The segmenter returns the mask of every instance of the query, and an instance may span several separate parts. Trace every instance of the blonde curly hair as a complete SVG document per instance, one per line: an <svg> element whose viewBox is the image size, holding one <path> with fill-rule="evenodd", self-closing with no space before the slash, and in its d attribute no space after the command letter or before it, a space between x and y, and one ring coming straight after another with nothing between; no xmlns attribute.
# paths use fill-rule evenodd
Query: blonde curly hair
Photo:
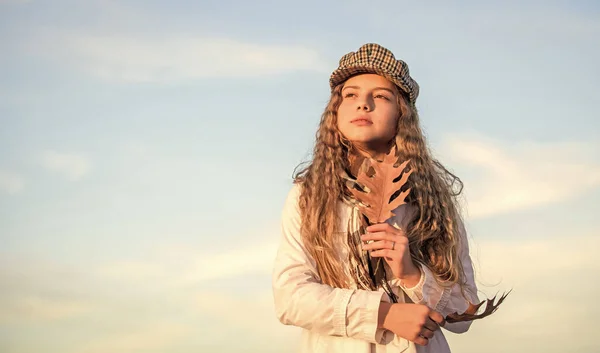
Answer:
<svg viewBox="0 0 600 353"><path fill-rule="evenodd" d="M401 160L411 160L412 174L408 181L411 192L406 201L416 209L405 230L409 240L412 260L427 266L435 275L441 285L464 284L463 269L458 255L460 214L456 199L462 190L462 182L439 162L432 157L421 129L417 109L399 88L397 98L400 109L395 142ZM322 116L316 136L312 159L305 167L295 173L294 180L301 185L299 205L302 220L301 235L306 248L316 263L319 276L322 282L331 286L341 288L347 283L342 265L335 255L334 243L335 237L341 236L338 226L340 220L337 211L339 204L348 194L343 174L350 169L349 160L349 145L337 127L337 111L343 99L341 92L344 83L339 83L333 90L329 101ZM371 282L371 287L377 286Z"/></svg>

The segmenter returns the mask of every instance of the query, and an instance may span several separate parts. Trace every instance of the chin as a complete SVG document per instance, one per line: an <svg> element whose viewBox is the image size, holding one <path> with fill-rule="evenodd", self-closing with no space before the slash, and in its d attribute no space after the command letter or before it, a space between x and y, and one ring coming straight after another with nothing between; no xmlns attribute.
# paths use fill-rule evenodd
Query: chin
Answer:
<svg viewBox="0 0 600 353"><path fill-rule="evenodd" d="M383 134L377 132L372 129L364 128L355 128L352 127L344 129L340 129L343 136L348 140L354 143L365 145L379 145L384 144L394 138L394 136L383 136Z"/></svg>
<svg viewBox="0 0 600 353"><path fill-rule="evenodd" d="M349 132L344 134L348 140L359 143L371 143L375 142L383 140L382 139L382 138L374 134L370 133L367 131L351 131Z"/></svg>

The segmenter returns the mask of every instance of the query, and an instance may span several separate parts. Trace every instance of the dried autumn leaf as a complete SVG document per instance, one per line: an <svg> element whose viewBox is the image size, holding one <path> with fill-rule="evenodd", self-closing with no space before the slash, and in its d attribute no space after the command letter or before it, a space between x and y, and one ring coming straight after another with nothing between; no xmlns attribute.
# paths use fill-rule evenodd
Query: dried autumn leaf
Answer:
<svg viewBox="0 0 600 353"><path fill-rule="evenodd" d="M445 318L446 322L451 323L476 320L484 318L490 315L496 311L500 305L508 295L510 291L501 296L496 304L494 304L497 296L495 296L491 299L483 301L477 305L470 304L469 308L465 312L461 314L457 313L457 312L450 314ZM481 307L485 302L485 308L483 312L479 314L476 314Z"/></svg>
<svg viewBox="0 0 600 353"><path fill-rule="evenodd" d="M405 198L409 194L410 189L400 193L394 200L390 202L390 198L406 183L412 171L405 172L399 180L394 182L405 169L409 161L407 161L396 167L397 158L392 151L385 156L384 161L372 161L371 166L374 171L374 175L369 176L364 168L360 168L356 179L359 184L367 189L363 191L354 188L349 190L360 203L359 207L361 211L368 219L371 224L382 223L394 216L393 210L405 203Z"/></svg>

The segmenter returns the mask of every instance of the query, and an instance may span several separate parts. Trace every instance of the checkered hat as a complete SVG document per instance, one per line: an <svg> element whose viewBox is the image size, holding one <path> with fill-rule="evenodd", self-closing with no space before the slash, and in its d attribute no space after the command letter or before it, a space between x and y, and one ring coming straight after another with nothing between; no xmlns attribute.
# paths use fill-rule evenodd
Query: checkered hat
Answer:
<svg viewBox="0 0 600 353"><path fill-rule="evenodd" d="M360 47L358 51L345 54L339 61L339 67L330 75L330 86L332 90L336 86L352 76L361 73L373 73L381 75L385 77L395 84L409 96L410 101L414 104L419 94L419 87L416 81L410 77L408 66L404 61L395 58L394 54L389 50L377 44L369 43Z"/></svg>

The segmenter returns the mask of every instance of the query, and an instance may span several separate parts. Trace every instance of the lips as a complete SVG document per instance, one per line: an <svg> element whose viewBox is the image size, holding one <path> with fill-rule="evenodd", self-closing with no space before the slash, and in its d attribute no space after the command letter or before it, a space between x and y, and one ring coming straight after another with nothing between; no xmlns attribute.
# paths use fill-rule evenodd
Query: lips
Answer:
<svg viewBox="0 0 600 353"><path fill-rule="evenodd" d="M371 125L372 123L372 121L369 117L365 116L361 116L349 121L353 124L360 125Z"/></svg>

